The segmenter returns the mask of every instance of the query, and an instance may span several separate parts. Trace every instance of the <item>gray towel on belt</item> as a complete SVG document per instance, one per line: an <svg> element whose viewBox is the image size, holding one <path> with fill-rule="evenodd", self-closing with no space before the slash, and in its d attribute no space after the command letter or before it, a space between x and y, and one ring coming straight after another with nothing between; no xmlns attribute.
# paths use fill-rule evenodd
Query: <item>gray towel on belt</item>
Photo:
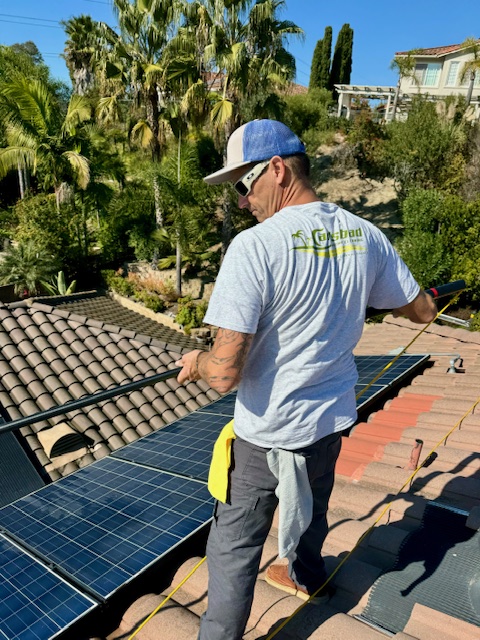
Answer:
<svg viewBox="0 0 480 640"><path fill-rule="evenodd" d="M311 523L313 512L313 498L307 470L306 460L303 456L294 452L281 449L273 449L267 452L267 462L270 469L278 481L275 494L279 500L279 523L278 540L279 556L288 558L290 562L294 562L296 549L302 535Z"/></svg>

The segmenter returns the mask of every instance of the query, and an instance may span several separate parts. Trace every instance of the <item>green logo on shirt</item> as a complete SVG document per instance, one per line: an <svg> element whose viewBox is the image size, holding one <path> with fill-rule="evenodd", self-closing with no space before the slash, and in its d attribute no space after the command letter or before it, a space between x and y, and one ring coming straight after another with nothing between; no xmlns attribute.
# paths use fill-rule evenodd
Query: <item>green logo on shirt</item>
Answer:
<svg viewBox="0 0 480 640"><path fill-rule="evenodd" d="M295 244L293 249L299 251L310 253L323 257L335 257L342 254L354 251L365 251L365 247L362 242L363 238L362 228L350 229L343 229L333 232L320 228L312 231L312 237L308 237L302 229L291 235Z"/></svg>

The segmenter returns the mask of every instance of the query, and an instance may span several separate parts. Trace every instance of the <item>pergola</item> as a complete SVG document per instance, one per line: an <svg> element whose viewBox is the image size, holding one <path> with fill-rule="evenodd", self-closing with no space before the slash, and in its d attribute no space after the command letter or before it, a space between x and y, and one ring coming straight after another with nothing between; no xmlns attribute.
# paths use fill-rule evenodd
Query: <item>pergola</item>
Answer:
<svg viewBox="0 0 480 640"><path fill-rule="evenodd" d="M387 100L386 111L387 115L390 111L390 107L395 94L396 88L389 86L371 86L351 85L335 84L334 86L338 94L338 108L337 115L340 117L344 106L346 109L346 118L350 120L351 112L351 106L352 98L356 97L360 97L368 99Z"/></svg>
<svg viewBox="0 0 480 640"><path fill-rule="evenodd" d="M334 84L334 86L338 94L338 106L337 115L340 117L344 108L346 109L345 118L351 119L352 102L352 98L357 97L362 97L366 99L386 100L384 116L386 121L391 120L391 109L393 105L396 87L386 86L371 86ZM470 105L473 109L470 117L475 120L480 118L480 95L471 100ZM399 96L398 106L400 111L401 106L411 102L413 96L402 92ZM446 99L449 95L433 95L423 94L430 100L437 102Z"/></svg>

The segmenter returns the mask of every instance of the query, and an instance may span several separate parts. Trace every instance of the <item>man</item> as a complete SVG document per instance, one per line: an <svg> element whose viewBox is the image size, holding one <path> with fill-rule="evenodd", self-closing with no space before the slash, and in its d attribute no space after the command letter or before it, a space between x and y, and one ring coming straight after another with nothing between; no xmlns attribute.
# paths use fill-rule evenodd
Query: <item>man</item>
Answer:
<svg viewBox="0 0 480 640"><path fill-rule="evenodd" d="M249 614L262 550L279 497L280 501L280 537L288 541L289 566L272 565L265 576L270 584L305 599L314 593L318 602L329 598L331 586L322 587L327 578L321 551L327 532L326 513L334 479L334 467L341 448L341 433L356 421L354 388L357 376L352 351L361 336L366 307L391 308L415 322L427 322L435 318L436 304L421 289L383 234L369 223L333 205L320 202L309 181L309 162L302 142L281 122L255 119L235 131L228 142L226 167L204 179L211 185L231 181L239 194L239 207L248 209L260 224L239 234L232 242L220 270L205 321L220 328L211 352L194 351L182 356L179 382L202 378L222 394L239 385L234 417L235 432L227 502L217 502L207 548L209 568L209 608L201 620L200 640L241 640Z"/></svg>

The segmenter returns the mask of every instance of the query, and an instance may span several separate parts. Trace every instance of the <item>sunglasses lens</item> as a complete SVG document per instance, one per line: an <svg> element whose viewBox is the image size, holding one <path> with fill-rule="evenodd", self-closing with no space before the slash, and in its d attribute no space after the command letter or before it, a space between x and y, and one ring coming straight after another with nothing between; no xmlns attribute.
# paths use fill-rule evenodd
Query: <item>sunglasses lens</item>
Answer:
<svg viewBox="0 0 480 640"><path fill-rule="evenodd" d="M247 186L240 180L234 185L237 192L243 197L244 197L248 194L249 190Z"/></svg>

